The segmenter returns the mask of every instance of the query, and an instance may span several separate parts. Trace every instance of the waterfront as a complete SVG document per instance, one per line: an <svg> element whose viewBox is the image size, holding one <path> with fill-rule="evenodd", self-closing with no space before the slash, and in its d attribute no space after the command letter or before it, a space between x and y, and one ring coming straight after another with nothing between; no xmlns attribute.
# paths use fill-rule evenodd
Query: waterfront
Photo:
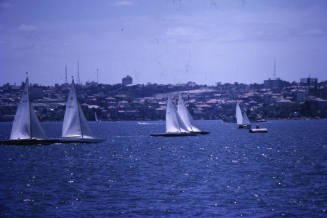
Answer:
<svg viewBox="0 0 327 218"><path fill-rule="evenodd" d="M191 82L183 84L130 84L126 86L119 84L107 84L89 83L77 85L78 98L87 119L94 120L95 111L101 120L109 121L154 120L165 119L165 112L168 95L176 101L178 94L182 95L189 111L195 119L215 120L220 119L230 122L235 122L235 107L237 100L246 112L251 120L272 119L327 118L327 82L307 82L291 83L280 79L272 80L268 79L261 84L226 83L222 84L218 82L216 86L202 85ZM44 86L36 84L31 84L31 101L38 117L42 121L62 121L64 114L69 84L57 84L53 86ZM15 85L6 84L0 87L0 121L12 121L14 117L23 87ZM312 80L314 78L306 78Z"/></svg>
<svg viewBox="0 0 327 218"><path fill-rule="evenodd" d="M102 122L98 129L94 122L92 126L100 137L106 137L107 141L99 144L83 145L58 145L25 147L13 146L0 146L0 215L7 217L28 216L32 217L67 216L85 217L94 216L197 216L249 216L272 217L290 215L309 217L327 216L327 136L327 120L290 120L270 121L260 125L269 128L268 134L250 134L245 130L237 130L234 124L215 121L196 121L200 128L211 132L210 135L193 137L171 138L152 138L149 134L164 131L164 121L139 122ZM47 122L43 125L49 136L56 137L60 135L62 123ZM9 138L11 123L0 123L0 139Z"/></svg>

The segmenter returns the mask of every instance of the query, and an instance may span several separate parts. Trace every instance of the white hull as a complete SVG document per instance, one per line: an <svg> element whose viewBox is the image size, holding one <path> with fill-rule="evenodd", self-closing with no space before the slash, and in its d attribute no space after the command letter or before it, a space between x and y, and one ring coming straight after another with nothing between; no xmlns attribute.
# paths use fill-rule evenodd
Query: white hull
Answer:
<svg viewBox="0 0 327 218"><path fill-rule="evenodd" d="M250 129L249 132L252 133L267 133L268 131L268 129L266 128L253 128L255 129Z"/></svg>

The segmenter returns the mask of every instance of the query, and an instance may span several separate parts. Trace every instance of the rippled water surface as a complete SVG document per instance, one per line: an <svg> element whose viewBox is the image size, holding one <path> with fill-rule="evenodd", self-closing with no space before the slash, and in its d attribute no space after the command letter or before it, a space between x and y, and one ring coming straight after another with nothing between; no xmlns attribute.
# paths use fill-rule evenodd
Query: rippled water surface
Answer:
<svg viewBox="0 0 327 218"><path fill-rule="evenodd" d="M15 216L43 217L58 216L66 217L115 216L127 217L132 216L200 216L204 217L217 216L233 217L238 216L273 217L284 216L327 217L327 120L309 120L305 121L271 121L260 125L270 128L268 134L250 134L245 130L237 130L234 124L217 121L197 121L198 125L203 129L211 132L211 135L192 137L171 138L149 137L150 133L164 132L164 122L102 122L96 133L108 139L105 143L85 145L81 144L69 145L59 144L47 146L0 146L0 216L10 217ZM50 136L60 136L61 123L45 123L43 125ZM9 138L11 123L0 123L0 138Z"/></svg>

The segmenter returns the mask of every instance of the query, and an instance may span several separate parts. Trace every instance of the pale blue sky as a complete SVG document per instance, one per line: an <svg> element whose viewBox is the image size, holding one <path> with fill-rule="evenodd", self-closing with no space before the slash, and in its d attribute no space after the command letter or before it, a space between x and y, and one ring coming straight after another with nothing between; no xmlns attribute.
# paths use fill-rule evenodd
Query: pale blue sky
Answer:
<svg viewBox="0 0 327 218"><path fill-rule="evenodd" d="M69 77L76 74L76 61L80 61L80 73L82 82L96 80L96 68L100 69L100 81L104 83L119 83L122 77L128 74L134 78L135 83L183 83L189 81L210 84L217 82L242 82L246 83L261 82L268 77L272 77L273 59L277 59L277 75L283 79L292 81L310 75L323 80L327 80L327 1L323 0L98 0L94 1L78 0L57 1L53 0L0 0L0 84L24 81L25 71L31 72L31 81L44 84L64 83L64 68L67 63Z"/></svg>

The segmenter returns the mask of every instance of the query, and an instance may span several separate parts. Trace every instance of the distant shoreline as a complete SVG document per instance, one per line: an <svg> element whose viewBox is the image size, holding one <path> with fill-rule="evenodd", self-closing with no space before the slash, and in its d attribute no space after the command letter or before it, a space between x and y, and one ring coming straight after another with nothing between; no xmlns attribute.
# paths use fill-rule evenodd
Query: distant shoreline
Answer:
<svg viewBox="0 0 327 218"><path fill-rule="evenodd" d="M263 124L270 121L289 120L291 121L298 120L323 120L327 119L327 118L291 118L287 119L283 118L275 118L273 119L267 119L266 122L252 121L251 120L252 125L254 123L263 123ZM147 122L160 121L165 122L165 120L159 119L155 119L153 120L101 120L101 122L140 122ZM237 122L232 122L224 121L221 119L198 119L193 121L221 121L225 123L235 123ZM58 122L62 122L64 121L46 120L45 121L41 121L41 123L49 123L54 122L52 123ZM11 123L14 121L0 121L0 123ZM87 122L97 122L93 120L89 121Z"/></svg>
<svg viewBox="0 0 327 218"><path fill-rule="evenodd" d="M177 96L181 94L190 113L195 120L215 120L219 119L229 122L235 122L235 106L237 102L250 120L271 119L310 119L327 118L327 82L303 83L291 83L277 79L275 80L267 80L262 84L219 84L210 87L190 82L185 84L173 85L148 84L144 85L133 85L125 86L121 84L111 85L92 83L77 86L77 95L86 119L92 121L96 113L100 120L113 121L130 121L165 120L167 97L172 97L173 103L177 104ZM45 86L31 85L31 101L34 109L40 121L59 121L63 120L69 87L67 84L52 86ZM0 121L12 121L16 112L18 103L21 97L22 87L7 84L0 87Z"/></svg>

